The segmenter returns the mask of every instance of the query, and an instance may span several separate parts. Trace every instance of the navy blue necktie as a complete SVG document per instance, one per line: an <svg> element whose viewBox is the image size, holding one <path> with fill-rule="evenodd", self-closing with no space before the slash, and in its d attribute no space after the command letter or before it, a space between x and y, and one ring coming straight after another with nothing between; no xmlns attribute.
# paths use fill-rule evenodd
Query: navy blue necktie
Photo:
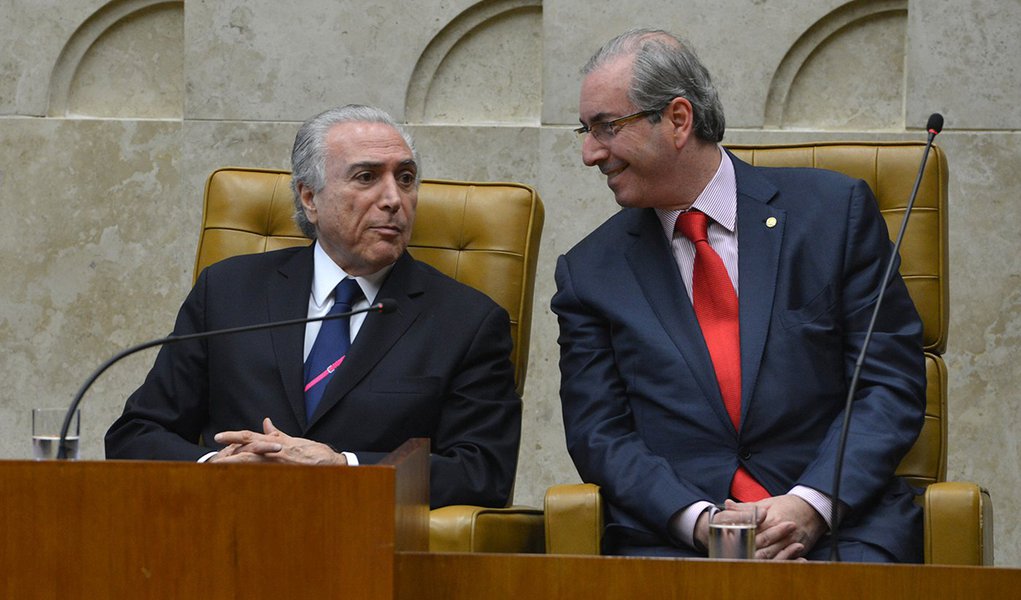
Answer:
<svg viewBox="0 0 1021 600"><path fill-rule="evenodd" d="M350 345L350 318L339 318L324 321L304 366L305 384L305 403L307 420L310 421L321 400L324 391L333 373L345 356ZM352 311L352 306L363 294L357 282L352 278L344 278L334 290L335 302L328 315Z"/></svg>

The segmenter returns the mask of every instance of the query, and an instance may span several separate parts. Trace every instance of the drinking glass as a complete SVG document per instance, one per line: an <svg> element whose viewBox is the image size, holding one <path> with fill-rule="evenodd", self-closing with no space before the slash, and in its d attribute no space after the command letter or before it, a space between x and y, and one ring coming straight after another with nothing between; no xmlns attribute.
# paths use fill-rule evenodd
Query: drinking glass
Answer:
<svg viewBox="0 0 1021 600"><path fill-rule="evenodd" d="M755 538L757 523L757 511L755 506L742 505L737 507L728 507L718 506L710 509L709 518L709 558L720 559L753 559L755 554Z"/></svg>
<svg viewBox="0 0 1021 600"><path fill-rule="evenodd" d="M32 410L32 437L33 455L36 460L52 460L57 458L61 431L67 413L67 409L57 408L38 408ZM80 409L75 409L65 439L65 457L70 460L77 460L79 456L80 414Z"/></svg>

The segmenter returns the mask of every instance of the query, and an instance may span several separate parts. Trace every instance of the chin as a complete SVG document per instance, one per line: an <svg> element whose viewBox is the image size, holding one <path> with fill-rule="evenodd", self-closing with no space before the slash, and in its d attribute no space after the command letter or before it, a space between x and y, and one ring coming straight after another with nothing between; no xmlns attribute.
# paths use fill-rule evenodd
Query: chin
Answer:
<svg viewBox="0 0 1021 600"><path fill-rule="evenodd" d="M642 207L641 203L634 198L625 194L615 193L615 199L618 205L625 208L631 208Z"/></svg>

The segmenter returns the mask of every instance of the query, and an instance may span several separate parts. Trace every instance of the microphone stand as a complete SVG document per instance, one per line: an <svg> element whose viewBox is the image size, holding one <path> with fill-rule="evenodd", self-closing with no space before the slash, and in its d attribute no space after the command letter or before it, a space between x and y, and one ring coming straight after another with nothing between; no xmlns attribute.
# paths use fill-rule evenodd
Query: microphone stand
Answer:
<svg viewBox="0 0 1021 600"><path fill-rule="evenodd" d="M917 176L906 207L904 216L882 280L872 315L857 359L849 386L845 404L844 416L839 440L831 499L832 503L831 516L831 547L830 560L836 562L840 561L838 548L839 528L839 495L841 474L853 406L854 396L857 390L859 377L887 287L893 271L917 194L931 147L935 137L943 128L943 116L935 112L929 118L927 125L928 137Z"/></svg>
<svg viewBox="0 0 1021 600"><path fill-rule="evenodd" d="M149 348L185 341L230 334L248 332L292 325L350 317L357 314L374 312L387 313L396 311L396 301L385 299L364 308L351 311L310 318L302 318L223 329L200 332L176 336L172 335L167 337L152 340L132 346L117 353L100 365L78 390L65 416L60 433L57 455L58 460L67 460L67 435L74 413L81 403L85 393L98 378L111 366L125 357Z"/></svg>

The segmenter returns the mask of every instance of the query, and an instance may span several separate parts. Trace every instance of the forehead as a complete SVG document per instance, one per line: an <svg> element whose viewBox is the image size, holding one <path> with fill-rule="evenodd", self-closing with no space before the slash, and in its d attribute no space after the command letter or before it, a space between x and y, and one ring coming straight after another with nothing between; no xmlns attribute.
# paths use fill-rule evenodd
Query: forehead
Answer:
<svg viewBox="0 0 1021 600"><path fill-rule="evenodd" d="M357 122L346 122L333 125L326 134L327 161L331 162L335 159L343 163L368 162L402 162L413 159L413 154L401 134L391 126L381 123Z"/></svg>
<svg viewBox="0 0 1021 600"><path fill-rule="evenodd" d="M633 106L627 95L631 80L633 56L621 56L598 67L585 76L582 83L579 104L579 116L582 121L588 123L616 118L633 112Z"/></svg>

